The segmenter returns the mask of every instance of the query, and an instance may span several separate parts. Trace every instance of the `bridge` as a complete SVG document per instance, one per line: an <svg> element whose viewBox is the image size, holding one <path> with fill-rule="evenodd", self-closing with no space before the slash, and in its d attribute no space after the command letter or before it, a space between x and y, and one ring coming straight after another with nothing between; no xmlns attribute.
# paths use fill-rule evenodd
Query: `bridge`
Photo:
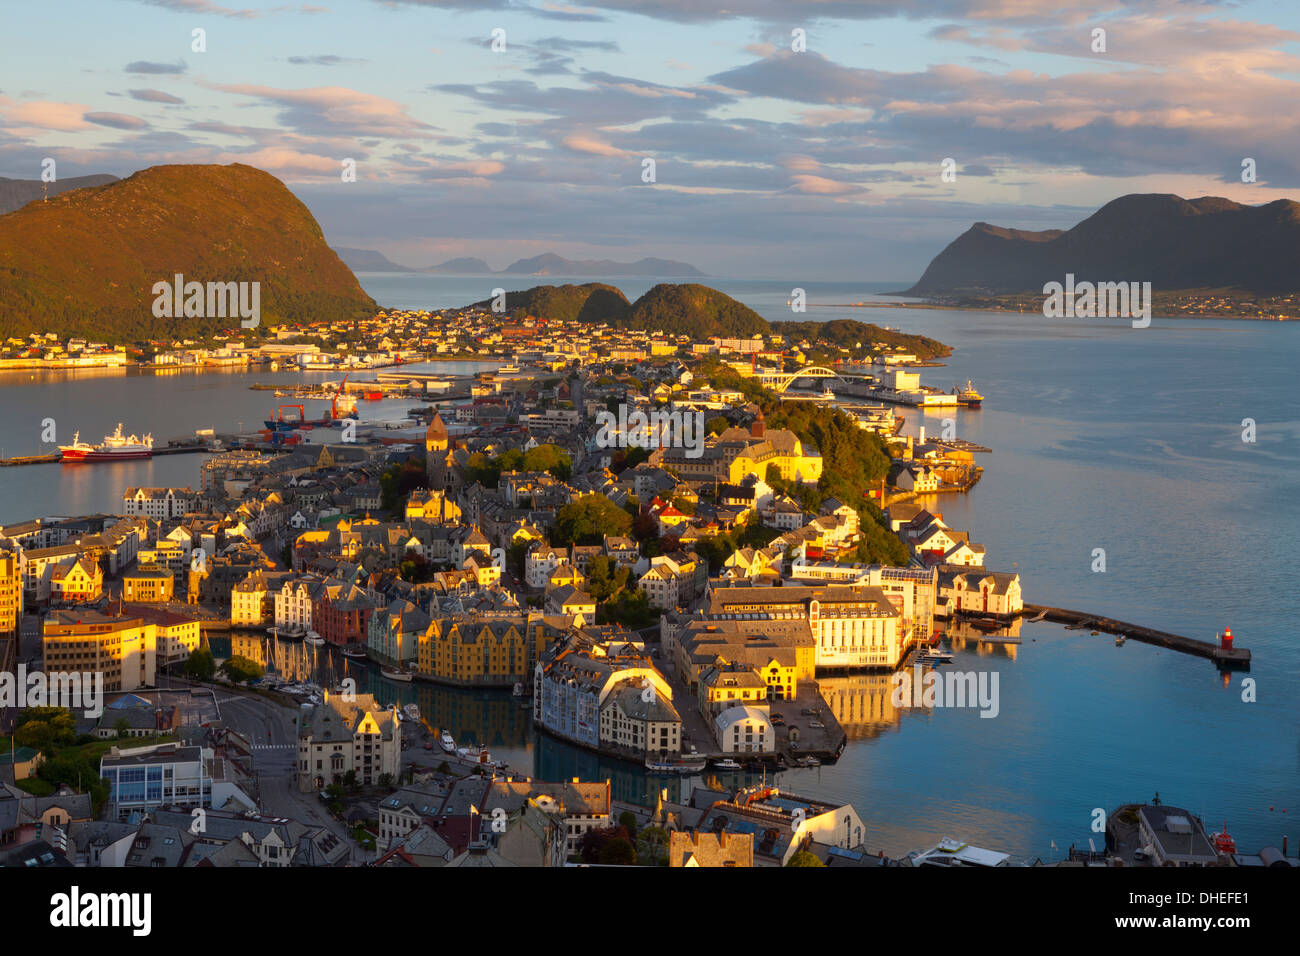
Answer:
<svg viewBox="0 0 1300 956"><path fill-rule="evenodd" d="M754 376L760 380L764 386L768 387L779 393L785 392L795 381L805 378L836 378L846 382L853 378L867 378L871 376L844 374L823 366L804 366L790 373L769 370L757 371Z"/></svg>

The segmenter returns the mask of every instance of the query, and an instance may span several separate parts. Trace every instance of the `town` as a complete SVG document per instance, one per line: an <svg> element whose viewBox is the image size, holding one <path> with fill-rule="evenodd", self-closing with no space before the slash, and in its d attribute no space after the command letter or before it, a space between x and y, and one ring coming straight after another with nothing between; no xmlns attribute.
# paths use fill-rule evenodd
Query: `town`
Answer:
<svg viewBox="0 0 1300 956"><path fill-rule="evenodd" d="M337 440L311 442L305 422L268 422L265 432L214 436L194 486L128 488L118 513L29 520L0 527L0 671L102 679L108 702L92 718L73 701L0 711L0 856L29 866L561 866L569 864L708 866L1289 865L1286 846L1239 854L1226 832L1210 836L1193 813L1159 803L1115 807L1105 824L1105 846L1032 861L953 840L887 854L851 804L781 787L779 772L836 762L850 736L879 730L930 699L896 692L895 675L938 673L953 659L940 640L1014 654L1025 609L1019 572L987 569L985 548L944 521L937 503L978 481L981 447L955 437L955 418L908 436L891 405L860 403L861 387L891 379L918 395L925 358L890 339L847 345L770 336L704 340L475 309L383 313L357 326L277 329L272 342L160 343L149 363L264 362L355 371L438 355L496 362L497 369L458 377L381 373L358 390L419 399L414 426L342 428ZM656 783L652 801L603 779L534 780L478 744L458 742L438 716L357 690L376 675L395 690L421 683L493 692L518 703L539 735L625 764ZM14 360L73 361L116 352L99 343L16 343ZM696 448L629 422L699 414L706 424ZM333 426L357 420L335 408Z"/></svg>

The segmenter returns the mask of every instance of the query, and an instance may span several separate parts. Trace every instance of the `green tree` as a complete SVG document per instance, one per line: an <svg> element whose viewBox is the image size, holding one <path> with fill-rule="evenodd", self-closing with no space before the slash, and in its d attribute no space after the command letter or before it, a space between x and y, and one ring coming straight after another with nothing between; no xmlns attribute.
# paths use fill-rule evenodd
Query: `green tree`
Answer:
<svg viewBox="0 0 1300 956"><path fill-rule="evenodd" d="M264 674L264 668L254 660L240 655L234 655L222 664L221 671L235 683L244 683L261 678Z"/></svg>
<svg viewBox="0 0 1300 956"><path fill-rule="evenodd" d="M787 867L823 867L826 865L809 851L802 850L795 853L786 864Z"/></svg>
<svg viewBox="0 0 1300 956"><path fill-rule="evenodd" d="M730 427L730 422L725 416L716 416L708 420L706 427L708 432L715 435L719 435Z"/></svg>
<svg viewBox="0 0 1300 956"><path fill-rule="evenodd" d="M554 545L563 546L571 544L588 545L601 543L605 535L625 535L632 525L631 517L604 495L594 493L583 496L563 507L557 513L552 536Z"/></svg>
<svg viewBox="0 0 1300 956"><path fill-rule="evenodd" d="M17 745L31 747L40 751L47 756L53 755L57 747L70 745L76 740L75 720L71 712L65 708L49 707L34 707L21 710L14 733L14 740Z"/></svg>

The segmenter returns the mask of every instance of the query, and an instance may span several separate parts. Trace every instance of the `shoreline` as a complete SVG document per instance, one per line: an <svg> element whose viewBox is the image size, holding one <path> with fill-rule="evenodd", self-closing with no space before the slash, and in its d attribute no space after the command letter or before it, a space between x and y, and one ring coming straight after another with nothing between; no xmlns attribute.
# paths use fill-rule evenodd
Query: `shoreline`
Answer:
<svg viewBox="0 0 1300 956"><path fill-rule="evenodd" d="M881 302L845 304L809 304L809 308L885 308L977 312L1000 314L1041 316L1041 310L1031 310L948 304L933 302ZM1174 319L1223 319L1239 321L1274 322L1300 322L1300 315L1280 317L1250 316L1231 314L1166 314L1158 313L1153 310L1151 318ZM1116 319L1131 318L1116 315ZM1112 318L1100 316L1096 318Z"/></svg>

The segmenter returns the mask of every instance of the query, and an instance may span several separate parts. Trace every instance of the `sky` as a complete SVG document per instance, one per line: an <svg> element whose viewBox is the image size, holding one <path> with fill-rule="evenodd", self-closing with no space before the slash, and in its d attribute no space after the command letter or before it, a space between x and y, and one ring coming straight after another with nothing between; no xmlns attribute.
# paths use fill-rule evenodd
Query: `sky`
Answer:
<svg viewBox="0 0 1300 956"><path fill-rule="evenodd" d="M1117 196L1137 192L1224 196L1251 205L1295 196L1300 186L1300 3L1175 0L738 0L716 5L700 0L325 0L307 4L202 0L60 0L4 5L0 53L0 176L35 180L50 157L60 179L95 173L123 175L164 163L248 163L278 176L313 211L331 245L379 250L403 265L422 267L460 256L479 256L495 268L548 250L573 258L675 258L716 276L852 281L913 280L948 242L978 221L1024 229L1067 228ZM1254 159L1254 182L1242 182L1245 159ZM355 161L355 181L344 181L346 160Z"/></svg>

